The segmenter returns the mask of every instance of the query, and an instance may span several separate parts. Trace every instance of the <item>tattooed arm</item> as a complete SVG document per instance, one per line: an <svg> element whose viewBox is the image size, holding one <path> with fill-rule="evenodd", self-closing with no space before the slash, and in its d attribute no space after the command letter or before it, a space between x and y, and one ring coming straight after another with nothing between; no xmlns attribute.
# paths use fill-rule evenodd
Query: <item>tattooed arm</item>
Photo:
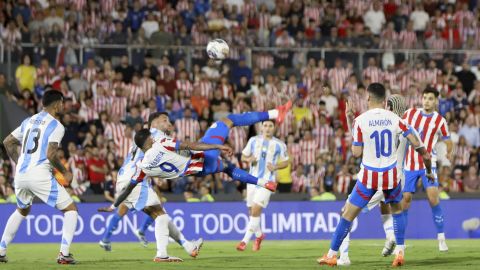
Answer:
<svg viewBox="0 0 480 270"><path fill-rule="evenodd" d="M62 173L69 184L72 180L73 176L72 176L71 172L66 169L58 158L57 155L57 151L59 148L59 143L57 142L50 142L48 145L47 156L48 160L49 160L51 165L61 173Z"/></svg>
<svg viewBox="0 0 480 270"><path fill-rule="evenodd" d="M21 147L21 142L12 135L10 134L4 139L3 143L6 149L8 155L17 165Z"/></svg>

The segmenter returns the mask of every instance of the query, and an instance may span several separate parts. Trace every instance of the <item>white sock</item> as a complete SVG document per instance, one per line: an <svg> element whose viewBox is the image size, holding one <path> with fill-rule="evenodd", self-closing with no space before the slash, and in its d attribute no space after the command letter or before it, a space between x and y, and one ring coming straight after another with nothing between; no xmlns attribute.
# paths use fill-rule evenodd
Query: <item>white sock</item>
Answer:
<svg viewBox="0 0 480 270"><path fill-rule="evenodd" d="M255 235L257 238L261 236L262 236L262 229L261 231L260 221L261 221L260 217L250 217L251 221L252 220L254 227L254 231Z"/></svg>
<svg viewBox="0 0 480 270"><path fill-rule="evenodd" d="M278 117L279 113L280 112L276 109L272 109L274 110L269 110L268 113L269 119L276 119Z"/></svg>
<svg viewBox="0 0 480 270"><path fill-rule="evenodd" d="M344 239L339 249L341 258L348 257L348 253L350 240L350 233L348 233L346 237Z"/></svg>
<svg viewBox="0 0 480 270"><path fill-rule="evenodd" d="M394 252L395 255L398 254L399 251L402 251L404 254L405 246L406 245L396 245Z"/></svg>
<svg viewBox="0 0 480 270"><path fill-rule="evenodd" d="M333 256L337 255L338 252L331 249L329 249L327 256L328 258L332 258Z"/></svg>
<svg viewBox="0 0 480 270"><path fill-rule="evenodd" d="M259 219L258 222L254 219L256 218L251 216L250 215L249 220L247 227L247 231L245 233L244 238L243 236L242 242L245 242L247 245L248 243L255 232L256 230L256 224L259 224Z"/></svg>
<svg viewBox="0 0 480 270"><path fill-rule="evenodd" d="M78 212L76 211L68 211L64 213L63 227L62 230L62 240L61 244L60 251L63 255L67 256L70 254L69 250L76 228L78 216Z"/></svg>
<svg viewBox="0 0 480 270"><path fill-rule="evenodd" d="M12 240L13 240L18 229L21 224L21 223L26 217L22 215L16 210L11 214L11 215L8 220L5 227L0 243L0 254L1 256L5 256L7 247Z"/></svg>
<svg viewBox="0 0 480 270"><path fill-rule="evenodd" d="M157 252L156 257L163 258L169 257L168 256L167 250L169 235L169 228L168 224L169 220L168 215L164 214L160 216L158 216L155 220L155 236L157 244Z"/></svg>
<svg viewBox="0 0 480 270"><path fill-rule="evenodd" d="M395 241L395 237L393 223L393 218L391 214L382 214L381 216L384 230L386 237L386 239L391 241Z"/></svg>
<svg viewBox="0 0 480 270"><path fill-rule="evenodd" d="M177 243L182 246L187 253L189 253L191 252L193 248L193 244L185 238L183 234L170 219L168 223L169 237L171 238Z"/></svg>
<svg viewBox="0 0 480 270"><path fill-rule="evenodd" d="M445 239L445 234L443 233L438 233L437 235L437 239L440 240L445 240L446 238Z"/></svg>

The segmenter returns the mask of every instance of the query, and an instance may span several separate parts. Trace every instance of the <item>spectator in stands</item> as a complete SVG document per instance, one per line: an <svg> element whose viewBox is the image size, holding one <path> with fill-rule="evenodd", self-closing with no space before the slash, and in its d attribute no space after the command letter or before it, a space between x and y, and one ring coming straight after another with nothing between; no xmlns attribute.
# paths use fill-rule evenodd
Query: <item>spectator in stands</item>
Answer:
<svg viewBox="0 0 480 270"><path fill-rule="evenodd" d="M111 177L110 179L105 182L104 195L106 201L111 202L113 203L115 200L115 193L116 177Z"/></svg>
<svg viewBox="0 0 480 270"><path fill-rule="evenodd" d="M108 171L106 163L104 159L100 158L99 151L98 147L88 147L86 154L86 168L88 173L88 177L90 182L90 189L96 194L104 194L104 188L103 184L104 184L106 178L106 174Z"/></svg>
<svg viewBox="0 0 480 270"><path fill-rule="evenodd" d="M386 22L385 14L381 8L381 4L380 1L374 1L374 2L371 9L366 13L365 14L363 18L366 26L367 26L374 35L379 35L381 32L383 26Z"/></svg>
<svg viewBox="0 0 480 270"><path fill-rule="evenodd" d="M214 197L210 194L210 192L209 188L204 185L203 184L200 188L200 194L201 196L200 201L205 202L213 202L215 201Z"/></svg>
<svg viewBox="0 0 480 270"><path fill-rule="evenodd" d="M475 121L474 115L470 114L466 119L465 123L461 126L458 135L461 136L465 137L465 139L469 146L475 147L476 148L480 147L480 131L479 127L474 125L474 121Z"/></svg>
<svg viewBox="0 0 480 270"><path fill-rule="evenodd" d="M34 87L37 76L36 68L32 65L30 55L26 54L22 56L22 64L17 67L15 75L17 87L17 89L22 90L27 89L32 92L33 92Z"/></svg>
<svg viewBox="0 0 480 270"><path fill-rule="evenodd" d="M473 166L470 166L465 174L464 180L463 181L464 191L467 192L478 192L480 189L480 176L479 178L477 167Z"/></svg>
<svg viewBox="0 0 480 270"><path fill-rule="evenodd" d="M239 84L241 77L244 76L247 78L248 82L251 82L252 78L252 70L246 64L246 60L245 56L241 56L239 59L238 66L234 67L232 71L232 81L235 85Z"/></svg>
<svg viewBox="0 0 480 270"><path fill-rule="evenodd" d="M191 202L200 202L200 199L199 199L195 197L194 198L193 192L189 191L185 191L184 194L185 201L190 203Z"/></svg>

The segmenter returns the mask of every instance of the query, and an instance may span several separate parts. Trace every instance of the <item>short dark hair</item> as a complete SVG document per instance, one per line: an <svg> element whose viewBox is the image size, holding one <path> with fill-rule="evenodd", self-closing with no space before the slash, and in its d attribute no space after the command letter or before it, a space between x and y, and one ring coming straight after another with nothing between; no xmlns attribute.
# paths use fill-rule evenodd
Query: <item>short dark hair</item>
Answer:
<svg viewBox="0 0 480 270"><path fill-rule="evenodd" d="M262 121L262 124L266 122L270 122L275 126L276 123L275 120L271 119L267 119L267 120Z"/></svg>
<svg viewBox="0 0 480 270"><path fill-rule="evenodd" d="M386 96L386 90L383 84L379 83L371 83L368 87L367 89L368 93L376 99L379 100L384 100Z"/></svg>
<svg viewBox="0 0 480 270"><path fill-rule="evenodd" d="M56 90L49 90L45 92L42 98L42 104L44 107L48 107L49 106L55 102L59 101L63 101L63 94L60 92Z"/></svg>
<svg viewBox="0 0 480 270"><path fill-rule="evenodd" d="M135 134L134 140L135 144L140 148L144 148L143 147L146 141L151 135L149 129L143 129L139 131Z"/></svg>
<svg viewBox="0 0 480 270"><path fill-rule="evenodd" d="M154 120L162 115L166 115L165 116L169 117L168 113L166 112L154 112L149 115L148 122L148 127L150 128L152 123Z"/></svg>
<svg viewBox="0 0 480 270"><path fill-rule="evenodd" d="M438 98L439 94L439 91L435 88L431 86L427 86L423 91L423 95L430 93L431 93L436 97L434 98Z"/></svg>

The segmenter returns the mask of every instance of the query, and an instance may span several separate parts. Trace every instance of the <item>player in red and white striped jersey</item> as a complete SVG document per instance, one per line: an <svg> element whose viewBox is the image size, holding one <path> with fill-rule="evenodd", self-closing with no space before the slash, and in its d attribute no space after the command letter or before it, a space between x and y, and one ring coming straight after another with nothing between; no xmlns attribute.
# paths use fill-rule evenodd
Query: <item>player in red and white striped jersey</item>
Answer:
<svg viewBox="0 0 480 270"><path fill-rule="evenodd" d="M192 118L192 110L188 107L184 109L183 114L183 118L178 119L175 121L175 125L176 133L177 134L176 138L181 141L189 141L193 142L198 140L199 139L200 131L200 126L198 121Z"/></svg>
<svg viewBox="0 0 480 270"><path fill-rule="evenodd" d="M415 108L407 110L404 117L408 124L415 128L419 133L428 153L432 154L432 164L435 166L437 160L436 153L432 151L436 144L440 133L447 147L447 158L452 161L452 144L446 120L435 110L438 100L439 93L435 88L428 86L423 92L423 109L417 109ZM433 183L427 180L425 167L427 166L421 155L418 154L412 146L409 146L405 162L405 185L403 193L403 205L405 212L406 221L408 221L408 211L413 195L416 191L417 180L421 178L425 190L432 210L433 219L437 230L437 237L439 241L439 250L444 252L448 250L445 240L443 225L444 219L439 199L438 182L435 168L432 169L436 179Z"/></svg>
<svg viewBox="0 0 480 270"><path fill-rule="evenodd" d="M386 203L391 205L393 213L393 220L397 247L395 251L396 257L392 265L396 266L404 264L404 243L405 223L401 203L401 186L397 178L397 158L398 136L402 135L407 138L416 150L422 153L428 170L428 177L433 180L430 156L413 131L406 122L393 112L385 110L386 89L381 83L371 83L367 89L368 111L362 114L353 120L354 114L352 107L347 103L347 114L348 126L351 131L353 139L352 148L353 157L362 157L362 162L359 173L357 174L358 180L346 204L340 221L333 236L329 252L317 260L318 264L332 266L337 265L337 253L342 242L350 230L353 221L368 203L377 190L382 190L384 194Z"/></svg>

